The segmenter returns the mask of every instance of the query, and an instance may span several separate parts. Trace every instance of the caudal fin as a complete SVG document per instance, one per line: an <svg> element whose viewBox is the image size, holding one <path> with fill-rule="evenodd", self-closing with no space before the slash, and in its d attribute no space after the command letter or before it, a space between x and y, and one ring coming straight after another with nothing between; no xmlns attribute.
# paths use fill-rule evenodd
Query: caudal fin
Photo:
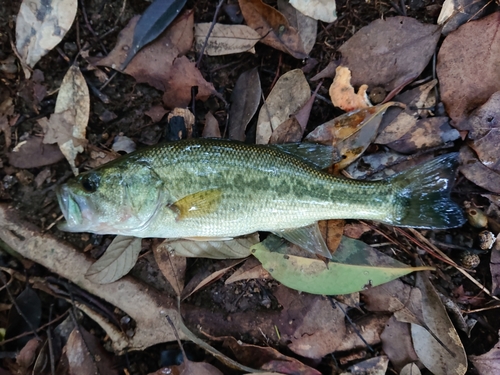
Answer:
<svg viewBox="0 0 500 375"><path fill-rule="evenodd" d="M465 223L465 218L462 209L450 199L450 193L455 176L456 168L458 164L458 153L451 153L439 157L391 177L390 181L394 184L397 202L401 209L399 215L391 223L392 225L410 227L437 229L459 227Z"/></svg>

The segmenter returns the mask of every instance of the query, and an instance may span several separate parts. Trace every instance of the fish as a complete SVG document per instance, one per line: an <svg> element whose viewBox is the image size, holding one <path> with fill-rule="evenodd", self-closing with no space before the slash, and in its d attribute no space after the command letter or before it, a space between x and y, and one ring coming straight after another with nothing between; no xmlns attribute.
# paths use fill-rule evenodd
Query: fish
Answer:
<svg viewBox="0 0 500 375"><path fill-rule="evenodd" d="M435 229L458 227L464 224L465 218L461 207L451 199L450 195L458 162L457 153L446 154L380 181L365 181L348 179L332 175L322 170L332 161L331 147L312 144L253 145L230 140L212 139L190 139L156 145L130 153L95 169L83 173L57 188L56 195L65 220L58 229L71 232L89 232L102 235L111 234L144 238L180 238L196 240L227 240L259 231L273 233L314 253L330 258L330 253L319 230L318 221L332 219L353 219L372 220L396 226Z"/></svg>

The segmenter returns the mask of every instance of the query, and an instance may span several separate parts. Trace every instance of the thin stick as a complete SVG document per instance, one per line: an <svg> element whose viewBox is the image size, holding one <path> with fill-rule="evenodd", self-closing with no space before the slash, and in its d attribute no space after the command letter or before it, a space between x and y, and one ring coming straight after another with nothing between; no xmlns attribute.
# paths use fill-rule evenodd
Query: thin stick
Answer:
<svg viewBox="0 0 500 375"><path fill-rule="evenodd" d="M216 8L212 23L211 24L206 37L203 45L200 51L200 55L196 64L196 67L199 68L201 63L201 61L204 55L204 52L208 43L208 40L213 29L215 25L219 12L224 1L225 0L219 0L219 2Z"/></svg>

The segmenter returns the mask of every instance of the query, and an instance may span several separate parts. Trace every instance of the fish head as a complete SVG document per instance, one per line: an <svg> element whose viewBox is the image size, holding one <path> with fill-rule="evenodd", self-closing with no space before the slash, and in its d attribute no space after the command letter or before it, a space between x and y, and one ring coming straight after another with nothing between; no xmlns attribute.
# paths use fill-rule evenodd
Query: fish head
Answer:
<svg viewBox="0 0 500 375"><path fill-rule="evenodd" d="M139 166L113 165L86 172L58 187L56 192L60 208L66 221L57 225L60 230L71 232L89 232L99 234L110 234L135 235L139 236L161 207L161 182L158 178L154 178L149 168Z"/></svg>

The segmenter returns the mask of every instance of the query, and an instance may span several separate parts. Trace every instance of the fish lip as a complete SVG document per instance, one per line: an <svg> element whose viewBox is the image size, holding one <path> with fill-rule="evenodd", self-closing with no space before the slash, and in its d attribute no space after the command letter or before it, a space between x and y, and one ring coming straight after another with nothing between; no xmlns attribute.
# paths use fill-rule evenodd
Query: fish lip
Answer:
<svg viewBox="0 0 500 375"><path fill-rule="evenodd" d="M56 194L59 205L63 215L66 221L59 224L58 227L60 230L69 231L74 231L78 227L82 225L83 218L80 205L78 203L72 195L70 190L66 184L62 184L56 188Z"/></svg>

